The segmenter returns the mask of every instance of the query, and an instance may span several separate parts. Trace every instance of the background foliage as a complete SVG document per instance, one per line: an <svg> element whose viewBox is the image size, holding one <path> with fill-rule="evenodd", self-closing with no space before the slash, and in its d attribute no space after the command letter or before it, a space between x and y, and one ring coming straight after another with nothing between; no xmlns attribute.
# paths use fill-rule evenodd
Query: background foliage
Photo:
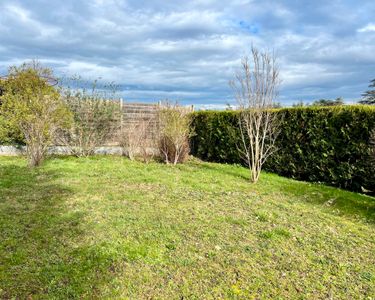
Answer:
<svg viewBox="0 0 375 300"><path fill-rule="evenodd" d="M68 147L71 153L77 156L86 156L94 154L95 148L106 144L113 136L118 129L120 114L118 102L111 101L115 98L116 87L113 83L101 85L96 81L92 84L83 81L79 77L70 79L69 86L62 88L62 97L65 103L73 115L73 122L69 128L60 131L56 139L56 143ZM82 85L85 88L78 88ZM90 86L87 88L84 86Z"/></svg>
<svg viewBox="0 0 375 300"><path fill-rule="evenodd" d="M25 141L23 136L19 129L19 128L7 120L4 115L1 111L1 108L0 111L0 145L25 145Z"/></svg>
<svg viewBox="0 0 375 300"><path fill-rule="evenodd" d="M362 95L363 98L362 99L359 103L371 105L375 105L375 79L373 79L370 84L369 87L373 89L368 90L364 93Z"/></svg>
<svg viewBox="0 0 375 300"><path fill-rule="evenodd" d="M371 142L371 132L375 127L375 108L370 106L342 106L338 107L319 107L287 108L274 111L283 115L280 134L276 143L278 151L269 158L265 165L265 170L289 177L302 180L325 183L354 191L375 190L375 167L373 155L373 146ZM196 134L191 140L192 154L204 160L225 163L243 163L236 148L239 143L238 120L237 111L205 111L193 113L193 124Z"/></svg>

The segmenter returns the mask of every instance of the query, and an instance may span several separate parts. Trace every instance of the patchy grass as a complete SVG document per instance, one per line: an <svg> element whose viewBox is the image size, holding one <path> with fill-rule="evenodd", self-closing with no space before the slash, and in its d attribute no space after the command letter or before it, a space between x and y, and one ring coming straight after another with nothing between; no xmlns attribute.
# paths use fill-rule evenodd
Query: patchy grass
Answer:
<svg viewBox="0 0 375 300"><path fill-rule="evenodd" d="M0 298L34 299L111 298L215 299L219 298L240 299L256 298L369 299L375 295L375 199L329 187L294 181L266 173L255 186L247 182L247 170L237 166L213 164L194 161L175 167L152 163L146 165L119 157L59 158L47 161L42 168L29 170L21 158L0 157Z"/></svg>

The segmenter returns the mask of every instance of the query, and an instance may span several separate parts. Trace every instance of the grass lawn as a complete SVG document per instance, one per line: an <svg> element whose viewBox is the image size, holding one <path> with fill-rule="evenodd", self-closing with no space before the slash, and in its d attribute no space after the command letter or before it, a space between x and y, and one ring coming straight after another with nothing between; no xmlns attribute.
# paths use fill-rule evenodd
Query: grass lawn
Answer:
<svg viewBox="0 0 375 300"><path fill-rule="evenodd" d="M319 299L375 299L375 199L329 187L299 182L264 173L256 186L247 182L247 169L237 166L223 165L194 161L175 167L154 163L146 164L129 161L123 157L108 157L74 158L58 158L49 160L40 168L32 170L27 167L25 159L13 157L0 157L0 298L33 299L111 298L150 299L252 299L276 298Z"/></svg>

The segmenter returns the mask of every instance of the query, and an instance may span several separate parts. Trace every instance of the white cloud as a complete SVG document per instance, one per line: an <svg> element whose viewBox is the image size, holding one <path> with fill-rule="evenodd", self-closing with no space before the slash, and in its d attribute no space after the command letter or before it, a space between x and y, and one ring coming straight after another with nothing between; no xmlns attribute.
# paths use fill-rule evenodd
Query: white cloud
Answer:
<svg viewBox="0 0 375 300"><path fill-rule="evenodd" d="M375 32L375 25L374 23L370 23L365 26L357 30L358 32L362 33L371 32Z"/></svg>
<svg viewBox="0 0 375 300"><path fill-rule="evenodd" d="M86 1L66 0L62 1L52 0L15 1L3 0L0 4L0 73L4 72L7 65L37 58L55 68L57 73L79 74L91 79L101 77L105 80L115 81L125 87L123 97L135 99L157 99L161 97L178 98L196 103L222 106L232 98L228 83L239 63L240 57L248 53L252 44L263 49L275 49L280 60L281 74L284 80L280 94L283 101L289 98L334 98L340 96L351 98L359 97L374 75L375 59L375 36L366 33L375 31L370 14L364 13L375 9L375 5L372 0L363 0L363 6L318 0L314 5L304 2L267 0L263 1L234 0L229 3L217 0L167 1L155 0L146 4L137 0L105 0ZM240 26L241 22L257 29L252 32Z"/></svg>
<svg viewBox="0 0 375 300"><path fill-rule="evenodd" d="M3 9L4 19L12 24L12 21L19 22L23 23L25 27L29 30L37 31L40 38L49 38L55 36L60 33L60 29L54 26L46 26L40 22L32 18L30 11L25 9L21 6L13 4L6 5Z"/></svg>

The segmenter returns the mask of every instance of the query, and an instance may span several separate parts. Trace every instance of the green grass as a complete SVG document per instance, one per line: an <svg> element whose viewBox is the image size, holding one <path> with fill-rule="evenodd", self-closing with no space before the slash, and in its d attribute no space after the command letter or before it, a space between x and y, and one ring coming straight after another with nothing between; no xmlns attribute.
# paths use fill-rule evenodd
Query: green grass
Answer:
<svg viewBox="0 0 375 300"><path fill-rule="evenodd" d="M30 170L22 158L0 157L0 298L33 299L111 298L150 299L261 299L265 298L288 299L375 299L375 199L329 187L299 182L264 173L259 183L254 185L247 182L247 170L241 167L192 161L184 165L172 167L156 163L144 164L119 157L59 158L48 160L41 168Z"/></svg>

